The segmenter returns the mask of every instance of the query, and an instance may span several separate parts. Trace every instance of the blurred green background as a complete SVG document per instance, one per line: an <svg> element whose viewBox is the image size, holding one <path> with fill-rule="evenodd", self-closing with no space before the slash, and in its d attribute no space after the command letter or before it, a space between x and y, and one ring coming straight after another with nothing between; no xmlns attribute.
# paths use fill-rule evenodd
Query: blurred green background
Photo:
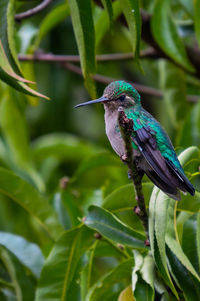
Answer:
<svg viewBox="0 0 200 301"><path fill-rule="evenodd" d="M200 1L175 0L135 1L130 0L102 1L61 0L51 1L47 7L29 18L17 20L16 14L34 7L42 1L3 0L0 4L0 38L6 58L0 46L0 130L0 249L0 300L33 300L36 293L36 300L61 300L120 301L133 300L133 295L119 299L123 290L130 293L131 273L141 275L132 284L135 300L174 300L179 297L189 301L197 300L200 296L198 279L200 256L199 252L200 164L200 71ZM106 85L113 79L121 79L132 82L141 94L142 104L166 129L180 157L186 174L197 190L195 197L183 196L181 202L176 204L158 191L151 198L151 204L156 203L154 214L159 221L150 229L158 241L149 253L143 242L145 238L142 226L132 209L136 203L133 187L127 176L127 169L111 148L105 133L103 105L98 104L74 110L76 104L101 96ZM16 74L38 83L28 85L51 99L47 100L22 93L12 88L21 89L20 80L16 80ZM144 177L144 194L148 208L153 185ZM115 232L106 233L94 224L102 219L115 228ZM186 272L196 280L187 286L179 275ZM95 60L95 55L111 54L110 59ZM68 62L60 61L58 55L72 55ZM93 238L97 230L104 236L100 240ZM69 267L71 273L67 283L63 282ZM132 235L133 242L127 242L126 231ZM174 239L172 245L165 239L165 235ZM121 59L113 59L113 54L121 54ZM159 237L158 229L163 230L163 238ZM138 258L143 262L138 268L136 262ZM161 221L159 211L166 217ZM159 244L165 249L161 255ZM55 61L47 60L49 54ZM168 225L174 225L173 232ZM143 269L147 274L147 279L143 274ZM22 90L27 93L27 86ZM120 246L117 239L123 242ZM81 67L84 75L80 75ZM73 244L74 250L69 249Z"/></svg>

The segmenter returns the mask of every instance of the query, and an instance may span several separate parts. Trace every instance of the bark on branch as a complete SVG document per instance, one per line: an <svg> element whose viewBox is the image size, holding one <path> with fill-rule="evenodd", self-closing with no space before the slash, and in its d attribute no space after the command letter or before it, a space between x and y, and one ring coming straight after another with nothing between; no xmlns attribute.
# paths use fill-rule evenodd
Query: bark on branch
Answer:
<svg viewBox="0 0 200 301"><path fill-rule="evenodd" d="M133 131L133 120L128 118L127 117L122 107L119 107L118 120L119 125L122 136L124 141L126 152L125 157L122 158L123 162L124 160L128 166L131 177L132 178L135 190L136 199L138 206L134 207L134 212L137 214L141 221L145 231L147 239L145 242L146 245L149 245L148 226L148 216L145 203L145 200L142 188L142 179L143 175L139 172L135 162L133 154L133 150L130 136Z"/></svg>
<svg viewBox="0 0 200 301"><path fill-rule="evenodd" d="M33 8L29 10L22 13L16 14L15 16L15 20L18 21L22 21L20 20L28 18L38 13L47 7L52 1L53 0L43 0L40 4Z"/></svg>

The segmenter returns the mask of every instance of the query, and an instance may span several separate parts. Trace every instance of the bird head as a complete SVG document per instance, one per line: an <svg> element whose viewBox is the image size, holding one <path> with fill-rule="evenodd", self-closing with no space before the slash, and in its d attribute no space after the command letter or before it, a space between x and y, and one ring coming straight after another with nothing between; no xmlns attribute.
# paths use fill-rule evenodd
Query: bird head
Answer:
<svg viewBox="0 0 200 301"><path fill-rule="evenodd" d="M76 105L75 108L88 105L90 104L99 103L103 103L105 107L112 108L112 110L118 109L120 107L124 107L124 108L128 107L132 107L140 104L140 95L137 91L131 84L124 81L114 81L109 84L105 89L102 96L98 99L93 100Z"/></svg>

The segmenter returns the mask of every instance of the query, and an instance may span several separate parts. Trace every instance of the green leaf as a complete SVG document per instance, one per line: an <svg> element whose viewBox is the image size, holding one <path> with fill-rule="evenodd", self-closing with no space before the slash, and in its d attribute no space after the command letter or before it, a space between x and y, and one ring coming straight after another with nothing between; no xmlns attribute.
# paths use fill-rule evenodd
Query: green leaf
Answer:
<svg viewBox="0 0 200 301"><path fill-rule="evenodd" d="M15 50L14 39L14 0L6 1L8 0L2 0L0 4L0 17L1 21L0 30L0 39L5 51L6 56L7 56L10 63L15 72L19 73L21 76L20 71L20 69L18 61L16 58L16 54Z"/></svg>
<svg viewBox="0 0 200 301"><path fill-rule="evenodd" d="M175 254L177 258L181 263L188 271L188 273L191 273L199 282L200 284L200 278L189 260L189 259L183 251L179 242L177 238L176 227L176 225L174 223L174 217L176 213L176 207L175 202L174 200L170 200L168 210L168 221L166 234L165 239L166 239L166 243L170 250Z"/></svg>
<svg viewBox="0 0 200 301"><path fill-rule="evenodd" d="M183 211L187 212L191 214L195 213L199 210L200 206L200 193L197 191L196 191L194 196L186 195L182 195L182 198L180 203L178 203L178 208L177 206L178 211Z"/></svg>
<svg viewBox="0 0 200 301"><path fill-rule="evenodd" d="M145 256L145 258L138 252L134 250L133 252L134 252L135 265L133 269L132 276L132 286L133 294L135 298L137 301L148 300L154 300L154 267L153 258L149 255Z"/></svg>
<svg viewBox="0 0 200 301"><path fill-rule="evenodd" d="M78 219L79 218L82 216L82 212L76 203L76 202L72 194L71 194L67 191L64 190L61 194L60 196L63 204L64 208L66 208L68 214L70 219L71 223L72 226L76 226L80 223Z"/></svg>
<svg viewBox="0 0 200 301"><path fill-rule="evenodd" d="M111 166L120 166L121 162L114 156L109 152L105 151L100 153L98 153L92 156L91 156L82 162L77 170L73 176L72 181L71 179L72 182L80 180L83 176L87 172L93 169L104 166L104 167Z"/></svg>
<svg viewBox="0 0 200 301"><path fill-rule="evenodd" d="M110 240L111 240L124 245L135 248L140 248L145 249L144 243L145 237L137 232L128 227L119 221L114 215L110 213L106 210L96 206L90 206L88 212L88 214L84 221L85 224L89 227L97 231Z"/></svg>
<svg viewBox="0 0 200 301"><path fill-rule="evenodd" d="M119 297L118 300L119 301L136 301L133 295L131 286L126 287L122 292L121 292Z"/></svg>
<svg viewBox="0 0 200 301"><path fill-rule="evenodd" d="M181 153L178 157L181 164L181 165L185 166L184 165L194 158L199 158L200 156L200 152L198 148L194 146L190 146L192 147L189 147L182 152Z"/></svg>
<svg viewBox="0 0 200 301"><path fill-rule="evenodd" d="M17 257L21 263L29 268L36 277L39 277L43 263L44 263L44 258L40 249L37 245L26 240L23 237L9 233L4 232L0 232L0 245L3 245Z"/></svg>
<svg viewBox="0 0 200 301"><path fill-rule="evenodd" d="M46 199L32 186L28 183L19 177L14 174L14 173L3 168L0 168L0 193L7 196L22 207L24 209L31 215L34 216L44 230L49 234L50 238L54 239L62 232L62 228L58 221L57 217L55 213L48 203Z"/></svg>
<svg viewBox="0 0 200 301"><path fill-rule="evenodd" d="M139 8L139 1L137 0L120 0L121 7L127 22L129 29L131 37L131 39L133 42L132 46L133 50L133 53L135 57L135 59L138 59L139 58L140 50L140 46L141 26L141 18Z"/></svg>
<svg viewBox="0 0 200 301"><path fill-rule="evenodd" d="M65 231L58 240L55 244L46 261L42 270L41 276L39 282L38 288L36 291L36 301L59 300L63 301L68 299L69 295L70 287L76 284L77 279L74 279L74 275L76 274L76 270L81 257L87 249L91 246L93 239L92 231L84 226L80 226L82 227L75 228L69 231Z"/></svg>
<svg viewBox="0 0 200 301"><path fill-rule="evenodd" d="M198 245L197 226L197 214L195 214L186 220L183 226L182 242L181 246L182 246L183 251L190 261L195 269L197 273L200 273L200 269L198 257Z"/></svg>
<svg viewBox="0 0 200 301"><path fill-rule="evenodd" d="M50 135L41 136L32 143L34 161L36 161L40 164L47 158L51 157L55 158L59 160L59 162L65 161L69 162L70 161L79 161L97 152L97 148L91 144L73 135L67 134L48 134Z"/></svg>
<svg viewBox="0 0 200 301"><path fill-rule="evenodd" d="M105 10L106 9L109 21L110 26L112 25L113 19L113 14L112 1L110 0L102 0L102 2L104 6Z"/></svg>
<svg viewBox="0 0 200 301"><path fill-rule="evenodd" d="M179 134L178 139L178 145L181 145L182 147L186 147L189 145L194 145L199 146L200 144L200 130L199 132L200 126L200 102L198 102L193 106L192 110L188 111L188 113L184 121L184 122L183 126L181 130L178 134Z"/></svg>
<svg viewBox="0 0 200 301"><path fill-rule="evenodd" d="M194 0L194 24L196 37L200 48L200 0Z"/></svg>
<svg viewBox="0 0 200 301"><path fill-rule="evenodd" d="M66 19L69 15L70 14L69 7L67 3L63 3L54 7L45 17L40 24L38 33L37 34L33 47L33 49L37 49L38 48L40 43L45 36L56 26L61 22Z"/></svg>
<svg viewBox="0 0 200 301"><path fill-rule="evenodd" d="M103 9L98 19L96 20L95 25L95 34L96 40L95 38L96 47L98 47L100 45L103 38L109 29L110 28L110 24L107 18L106 17L107 12L104 10ZM113 11L113 21L114 21L118 18L121 13L122 10L119 2L117 1L116 1L112 3Z"/></svg>
<svg viewBox="0 0 200 301"><path fill-rule="evenodd" d="M149 205L149 231L150 243L153 256L158 269L167 285L169 286L176 297L178 298L178 296L169 273L167 265L167 260L165 246L165 237L167 221L167 211L168 201L169 197L161 191L156 187L155 187L152 194Z"/></svg>
<svg viewBox="0 0 200 301"><path fill-rule="evenodd" d="M81 292L81 301L85 301L86 299L87 294L90 288L92 279L92 267L94 258L94 254L96 247L98 243L98 240L96 240L91 249L90 251L89 249L88 261L87 263L81 272L80 280Z"/></svg>
<svg viewBox="0 0 200 301"><path fill-rule="evenodd" d="M183 292L186 301L192 301L199 300L200 296L200 292L199 287L200 287L199 283L189 272L183 264L177 257L175 253L173 253L177 251L175 245L175 248L173 252L172 249L167 248L167 255L170 263L171 271L173 275L176 279L176 282L179 287Z"/></svg>
<svg viewBox="0 0 200 301"><path fill-rule="evenodd" d="M134 250L133 252L134 256L134 260L135 262L134 267L132 273L132 288L134 294L134 290L135 291L138 279L138 275L139 271L141 268L143 264L143 257L138 251Z"/></svg>
<svg viewBox="0 0 200 301"><path fill-rule="evenodd" d="M176 282L179 287L183 292L187 300L194 300L199 298L200 294L200 278L186 255L183 251L180 244L178 239L175 220L176 212L176 203L174 200L170 200L168 208L168 221L166 234L165 238L167 246L167 253L169 261L168 262L171 268L172 274ZM187 237L187 243L190 244L189 237ZM182 276L185 275L185 277Z"/></svg>
<svg viewBox="0 0 200 301"><path fill-rule="evenodd" d="M8 84L18 90L24 93L34 96L42 97L47 99L49 98L45 96L30 88L25 82L31 82L24 79L21 72L19 63L17 57L14 33L14 15L15 13L14 8L15 0L8 1L6 0L2 0L0 6L0 17L1 21L0 30L0 78Z"/></svg>
<svg viewBox="0 0 200 301"><path fill-rule="evenodd" d="M178 34L177 29L172 19L172 16L170 8L170 1L166 0L156 0L152 17L151 24L152 32L156 41L162 50L171 58L177 63L184 67L189 71L194 71L194 69L187 57L185 49L183 44Z"/></svg>
<svg viewBox="0 0 200 301"><path fill-rule="evenodd" d="M148 255L144 257L142 268L140 269L140 273L142 277L142 279L151 287L148 287L148 293L152 301L154 300L154 290L155 272L155 265L152 257L149 252L149 254Z"/></svg>
<svg viewBox="0 0 200 301"><path fill-rule="evenodd" d="M134 259L129 259L121 263L116 267L102 277L92 286L87 295L86 300L87 301L94 301L105 300L102 298L105 293L107 296L107 292L110 288L111 287L117 283L122 283L123 279L128 279L130 284L131 273L134 263Z"/></svg>
<svg viewBox="0 0 200 301"><path fill-rule="evenodd" d="M183 0L179 0L180 3L185 10L190 16L191 17L193 17L194 13L194 10L193 1Z"/></svg>
<svg viewBox="0 0 200 301"><path fill-rule="evenodd" d="M96 98L96 94L94 82L91 75L95 72L95 34L93 21L91 4L91 0L68 0L68 2L70 9L73 27L80 56L81 63L81 67L85 81L86 86L92 97L92 98Z"/></svg>
<svg viewBox="0 0 200 301"><path fill-rule="evenodd" d="M198 212L197 217L197 237L196 235L197 243L197 250L198 260L199 270L200 268L200 212Z"/></svg>
<svg viewBox="0 0 200 301"><path fill-rule="evenodd" d="M11 280L11 285L13 285L14 291L16 295L16 299L21 301L24 300L28 300L33 301L34 299L34 294L36 282L34 278L30 275L30 273L21 263L16 257L16 256L9 251L4 247L0 245L0 259L3 264L5 267Z"/></svg>
<svg viewBox="0 0 200 301"><path fill-rule="evenodd" d="M138 280L134 294L135 300L139 301L148 300L152 300L150 301L156 300L153 297L153 293L151 287L144 281L143 280L139 274L138 279Z"/></svg>
<svg viewBox="0 0 200 301"><path fill-rule="evenodd" d="M39 190L44 191L45 189L44 184L40 176L35 169L32 162L30 148L28 139L27 126L24 114L19 108L16 101L16 94L8 87L4 89L4 93L3 98L0 105L0 123L3 135L8 146L9 150L7 157L8 164L18 173L24 173L28 180L34 183Z"/></svg>
<svg viewBox="0 0 200 301"><path fill-rule="evenodd" d="M174 126L178 130L181 126L185 119L185 115L186 115L190 108L190 103L186 99L186 83L185 72L180 68L169 62L165 60L161 60L159 63L160 77L160 86L163 91L164 95L164 103L166 110L165 109L166 114L164 114L165 121L166 125L169 117L171 121L170 126Z"/></svg>
<svg viewBox="0 0 200 301"><path fill-rule="evenodd" d="M116 215L121 221L125 223L129 226L138 231L144 231L140 220L136 214L134 214L133 209L137 204L133 184L128 184L118 188L115 190L105 198L103 205L104 208L110 211ZM150 197L152 190L153 184L149 182L150 183L143 183L143 191L147 207L149 202Z"/></svg>

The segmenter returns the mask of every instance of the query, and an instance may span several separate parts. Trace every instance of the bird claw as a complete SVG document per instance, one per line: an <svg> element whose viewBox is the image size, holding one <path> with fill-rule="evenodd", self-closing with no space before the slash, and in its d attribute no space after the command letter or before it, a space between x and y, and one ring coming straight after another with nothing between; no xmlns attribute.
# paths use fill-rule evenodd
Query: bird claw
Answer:
<svg viewBox="0 0 200 301"><path fill-rule="evenodd" d="M128 158L126 154L123 155L119 158L124 162L126 162Z"/></svg>

